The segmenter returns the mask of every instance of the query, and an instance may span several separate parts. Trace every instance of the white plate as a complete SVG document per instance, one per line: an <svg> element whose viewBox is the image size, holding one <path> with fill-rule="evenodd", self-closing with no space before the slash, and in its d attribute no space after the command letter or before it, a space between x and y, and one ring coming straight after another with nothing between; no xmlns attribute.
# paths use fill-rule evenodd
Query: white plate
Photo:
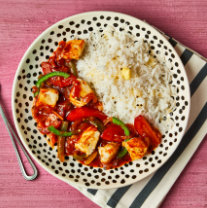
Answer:
<svg viewBox="0 0 207 208"><path fill-rule="evenodd" d="M174 151L182 139L187 123L190 106L190 94L188 80L182 62L174 49L165 38L155 29L146 23L136 18L124 14L112 12L92 12L75 15L58 22L43 32L31 45L24 55L18 67L13 85L12 100L12 106L15 125L22 142L27 150L36 161L47 171L58 178L70 184L74 184L85 187L104 189L115 188L125 186L136 182L142 179L152 173L164 164ZM142 38L150 44L155 54L159 57L159 54L164 53L168 64L172 66L170 70L173 72L173 79L172 84L176 85L178 90L175 98L177 107L171 118L175 120L175 126L168 130L163 137L162 142L156 150L142 159L131 162L121 167L110 170L106 170L99 168L87 167L74 160L72 157L68 157L64 163L60 163L56 155L56 148L50 148L43 135L40 134L35 125L35 122L32 117L31 110L33 100L33 96L31 89L41 70L40 63L50 56L53 50L57 49L57 43L62 40L69 40L73 35L82 37L87 33L101 30L110 25L114 27L121 32L123 27L128 32L138 38Z"/></svg>

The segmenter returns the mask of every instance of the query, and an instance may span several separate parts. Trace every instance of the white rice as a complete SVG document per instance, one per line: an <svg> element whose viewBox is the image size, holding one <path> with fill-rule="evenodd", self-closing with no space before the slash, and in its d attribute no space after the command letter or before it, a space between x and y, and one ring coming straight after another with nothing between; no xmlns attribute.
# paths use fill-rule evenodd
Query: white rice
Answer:
<svg viewBox="0 0 207 208"><path fill-rule="evenodd" d="M103 103L104 111L108 116L113 116L117 117L126 123L133 123L135 117L141 114L147 117L155 126L159 128L161 132L165 132L169 128L173 126L173 122L170 118L170 112L172 112L174 108L174 101L172 97L173 95L175 97L176 90L169 83L172 78L170 71L165 64L164 58L162 58L162 64L153 58L149 51L151 47L141 39L139 41L135 41L134 37L124 32L116 32L112 27L102 33L91 34L86 41L86 46L84 54L77 64L79 76L88 82L95 90L100 100ZM131 76L129 80L125 80L121 74L121 69L125 67L129 68Z"/></svg>

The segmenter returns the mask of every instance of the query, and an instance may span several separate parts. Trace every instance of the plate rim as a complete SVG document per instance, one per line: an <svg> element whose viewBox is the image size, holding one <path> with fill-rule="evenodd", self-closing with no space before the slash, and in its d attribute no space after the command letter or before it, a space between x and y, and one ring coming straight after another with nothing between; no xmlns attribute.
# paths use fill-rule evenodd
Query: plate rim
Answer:
<svg viewBox="0 0 207 208"><path fill-rule="evenodd" d="M154 173L166 163L170 158L179 145L186 131L190 113L191 104L190 89L188 77L184 66L178 54L172 45L168 41L164 35L156 28L145 21L133 16L124 13L111 11L90 11L88 12L84 12L72 15L64 18L54 23L37 36L32 42L26 50L19 63L13 80L12 87L12 94L11 98L12 110L12 115L16 130L20 139L20 140L24 147L35 162L46 171L57 178L76 188L81 187L88 189L89 188L93 188L103 190L114 188L120 188L128 185L132 185L136 183L150 175ZM99 14L112 15L117 14L118 16L122 16L126 18L128 17L134 21L138 21L147 26L157 33L163 38L166 39L166 43L171 50L175 53L177 57L177 61L178 61L186 78L187 86L185 84L186 89L188 93L187 97L189 102L188 107L188 111L186 114L186 118L185 122L183 126L184 130L180 135L180 140L176 143L172 152L168 157L166 157L165 161L155 167L153 171L142 175L141 178L133 182L129 181L123 184L117 183L119 184L112 184L104 187L98 186L94 185L96 184L91 184L87 187L84 183L77 182L67 179L56 174L49 168L34 156L32 152L29 148L24 139L24 137L21 132L18 124L16 119L15 110L15 104L14 100L15 96L15 87L17 83L17 78L20 71L21 67L25 61L28 53L33 47L44 35L48 33L49 30L65 21L70 19L87 15L92 15L92 14L96 15Z"/></svg>

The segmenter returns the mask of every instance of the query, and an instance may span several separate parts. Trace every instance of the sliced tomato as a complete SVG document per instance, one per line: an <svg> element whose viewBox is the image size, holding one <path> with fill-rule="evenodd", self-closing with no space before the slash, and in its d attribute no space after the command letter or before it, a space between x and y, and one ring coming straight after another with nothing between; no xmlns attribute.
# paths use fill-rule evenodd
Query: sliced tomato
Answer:
<svg viewBox="0 0 207 208"><path fill-rule="evenodd" d="M134 126L139 135L143 137L149 137L152 148L153 149L159 145L161 141L162 136L160 132L156 129L152 127L148 121L142 116L141 115L137 117L136 117L134 121Z"/></svg>
<svg viewBox="0 0 207 208"><path fill-rule="evenodd" d="M130 136L131 138L137 136L137 134L136 129L135 129L133 124L126 124L126 125L128 128L130 132Z"/></svg>
<svg viewBox="0 0 207 208"><path fill-rule="evenodd" d="M102 139L108 141L117 142L121 142L125 140L126 138L125 133L124 135L124 130L119 126L115 124L111 123L110 124L109 123L103 132L101 136Z"/></svg>

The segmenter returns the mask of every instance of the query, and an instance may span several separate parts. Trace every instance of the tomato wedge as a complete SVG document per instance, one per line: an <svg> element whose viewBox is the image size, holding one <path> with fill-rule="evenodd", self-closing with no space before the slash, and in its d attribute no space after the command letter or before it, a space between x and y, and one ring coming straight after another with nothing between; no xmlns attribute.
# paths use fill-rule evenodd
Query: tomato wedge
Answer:
<svg viewBox="0 0 207 208"><path fill-rule="evenodd" d="M77 108L76 108L69 113L67 117L67 120L72 121L73 121L85 118L90 117L92 116L100 119L101 120L107 119L106 118L107 116L102 112L96 109L89 107L83 106L85 107Z"/></svg>
<svg viewBox="0 0 207 208"><path fill-rule="evenodd" d="M107 141L116 142L121 142L125 140L126 138L124 131L120 126L112 123L108 125L107 125L106 129L103 132L101 136L102 139Z"/></svg>
<svg viewBox="0 0 207 208"><path fill-rule="evenodd" d="M141 116L136 117L134 121L134 126L136 130L139 134L140 136L145 137L149 137L150 139L150 141L152 148L153 149L159 145L160 144L162 135L161 134L157 129L153 128L150 124L144 117L140 115Z"/></svg>

